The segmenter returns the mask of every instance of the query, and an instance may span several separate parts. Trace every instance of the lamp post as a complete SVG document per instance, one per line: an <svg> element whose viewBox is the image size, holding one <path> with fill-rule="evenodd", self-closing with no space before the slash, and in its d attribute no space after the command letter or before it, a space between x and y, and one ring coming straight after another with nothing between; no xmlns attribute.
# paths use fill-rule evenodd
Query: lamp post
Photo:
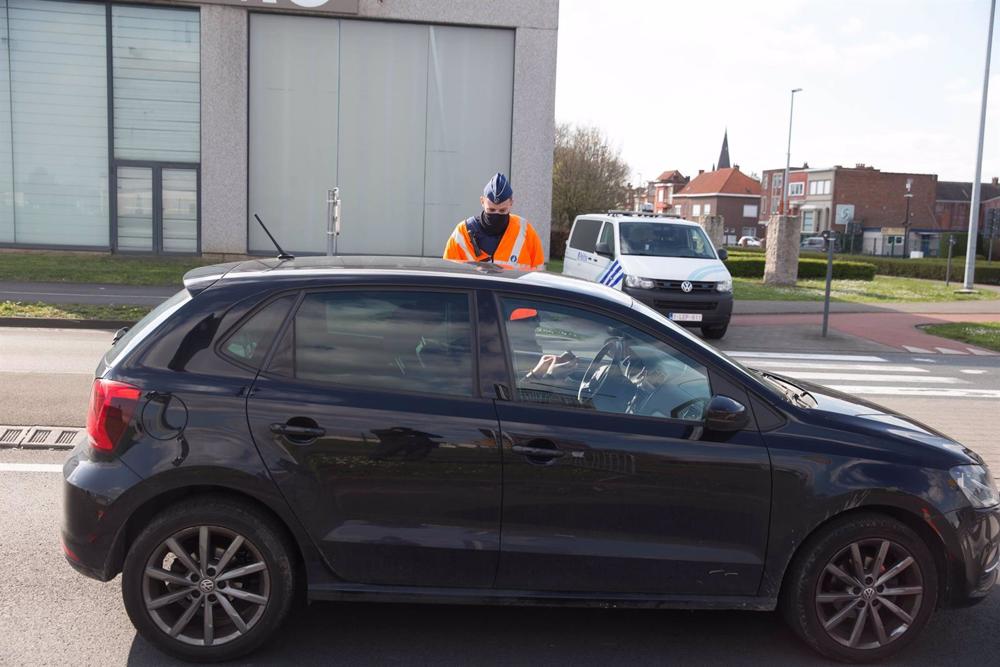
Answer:
<svg viewBox="0 0 1000 667"><path fill-rule="evenodd" d="M982 163L990 64L996 0L991 0L990 15L988 29L984 76L982 93L980 121L978 137L975 177L972 186L972 191L968 237L963 291L972 291L974 287L974 278L980 198Z"/></svg>
<svg viewBox="0 0 1000 667"><path fill-rule="evenodd" d="M790 152L792 133L792 124L794 108L794 94L803 90L800 88L791 89L791 97L789 121L789 128L787 149L786 158L786 165L784 173L783 182L782 205L781 209L783 215L788 215L788 200L790 160Z"/></svg>
<svg viewBox="0 0 1000 667"><path fill-rule="evenodd" d="M906 210L903 227L904 231L903 255L904 259L909 257L909 239L910 217L910 211L911 201L913 194L911 190L913 178L907 178L906 183L906 193L904 197L906 201Z"/></svg>

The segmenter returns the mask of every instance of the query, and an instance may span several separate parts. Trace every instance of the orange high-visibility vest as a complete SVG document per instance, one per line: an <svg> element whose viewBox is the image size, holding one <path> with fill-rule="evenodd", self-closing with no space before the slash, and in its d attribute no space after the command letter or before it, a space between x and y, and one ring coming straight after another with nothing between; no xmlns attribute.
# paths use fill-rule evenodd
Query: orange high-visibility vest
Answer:
<svg viewBox="0 0 1000 667"><path fill-rule="evenodd" d="M511 214L508 226L492 258L493 263L508 267L529 270L535 270L544 268L544 252L540 239L530 223L518 216ZM481 250L477 254L465 220L458 223L446 244L442 258L461 261L490 261L490 256Z"/></svg>

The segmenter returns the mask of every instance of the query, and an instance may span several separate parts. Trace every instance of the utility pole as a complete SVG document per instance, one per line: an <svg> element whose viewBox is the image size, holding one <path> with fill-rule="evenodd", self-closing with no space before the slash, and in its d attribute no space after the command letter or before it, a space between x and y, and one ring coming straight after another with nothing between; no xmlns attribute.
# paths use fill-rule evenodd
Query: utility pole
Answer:
<svg viewBox="0 0 1000 667"><path fill-rule="evenodd" d="M904 221L904 234L903 255L904 259L909 257L910 212L911 200L913 196L911 191L913 178L908 178L906 181L906 193L904 197L906 201L906 211Z"/></svg>
<svg viewBox="0 0 1000 667"><path fill-rule="evenodd" d="M980 200L982 164L989 78L996 0L991 0L990 6L984 76L983 82L975 174L972 186L972 198L970 208L970 215L963 291L972 291L974 287L975 264Z"/></svg>
<svg viewBox="0 0 1000 667"><path fill-rule="evenodd" d="M791 89L791 99L789 121L789 128L787 149L786 158L786 167L784 173L782 200L782 204L781 211L783 215L788 215L788 200L790 161L790 152L792 133L792 124L794 108L794 94L803 90L800 88Z"/></svg>

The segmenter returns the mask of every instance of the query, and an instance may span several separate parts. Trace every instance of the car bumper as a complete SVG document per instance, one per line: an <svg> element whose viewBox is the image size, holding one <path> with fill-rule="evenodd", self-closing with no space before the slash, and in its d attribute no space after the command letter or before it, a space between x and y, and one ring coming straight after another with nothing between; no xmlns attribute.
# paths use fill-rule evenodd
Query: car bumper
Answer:
<svg viewBox="0 0 1000 667"><path fill-rule="evenodd" d="M117 574L123 543L118 537L124 527L125 519L113 502L140 481L139 477L120 461L97 461L90 459L85 447L81 445L71 455L64 465L62 540L62 548L67 562L80 573L101 581L108 581Z"/></svg>
<svg viewBox="0 0 1000 667"><path fill-rule="evenodd" d="M623 292L669 317L671 313L684 314L701 314L701 321L676 321L680 325L692 327L709 326L719 326L728 324L732 314L733 302L732 292L696 292L686 293L678 291L654 289L649 290L624 287Z"/></svg>
<svg viewBox="0 0 1000 667"><path fill-rule="evenodd" d="M950 585L945 604L952 607L968 606L980 602L990 593L997 581L1000 562L1000 506L980 510L967 507L948 514L946 518L954 532L955 542L951 549Z"/></svg>

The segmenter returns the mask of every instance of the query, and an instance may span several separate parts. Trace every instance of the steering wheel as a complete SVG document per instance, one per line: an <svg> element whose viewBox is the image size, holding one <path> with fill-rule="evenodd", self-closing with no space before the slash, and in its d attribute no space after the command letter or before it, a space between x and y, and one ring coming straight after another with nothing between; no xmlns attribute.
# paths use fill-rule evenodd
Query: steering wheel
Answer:
<svg viewBox="0 0 1000 667"><path fill-rule="evenodd" d="M581 380L577 394L577 398L579 402L591 401L595 396L599 395L608 378L612 375L611 370L616 368L620 376L625 376L625 369L623 368L624 344L621 337L615 337L608 340L589 364ZM610 365L605 368L602 364L605 357L610 357ZM604 371L601 377L596 377L603 367Z"/></svg>

